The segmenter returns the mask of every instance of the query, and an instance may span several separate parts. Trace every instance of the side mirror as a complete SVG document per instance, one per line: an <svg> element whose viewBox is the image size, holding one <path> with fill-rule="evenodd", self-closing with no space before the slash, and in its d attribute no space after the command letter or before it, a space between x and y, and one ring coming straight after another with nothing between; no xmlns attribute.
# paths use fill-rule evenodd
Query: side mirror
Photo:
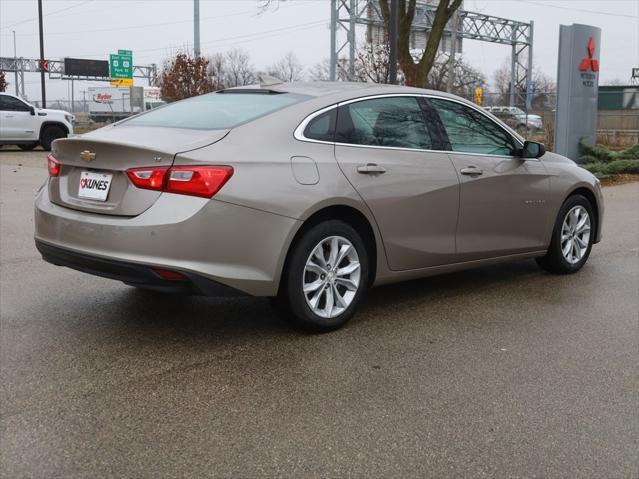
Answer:
<svg viewBox="0 0 639 479"><path fill-rule="evenodd" d="M520 151L521 151L521 157L525 159L531 159L538 158L544 155L546 151L544 144L538 142L530 141L525 141L523 147Z"/></svg>
<svg viewBox="0 0 639 479"><path fill-rule="evenodd" d="M31 115L34 116L35 116L35 108L33 106L29 106L29 110Z"/></svg>

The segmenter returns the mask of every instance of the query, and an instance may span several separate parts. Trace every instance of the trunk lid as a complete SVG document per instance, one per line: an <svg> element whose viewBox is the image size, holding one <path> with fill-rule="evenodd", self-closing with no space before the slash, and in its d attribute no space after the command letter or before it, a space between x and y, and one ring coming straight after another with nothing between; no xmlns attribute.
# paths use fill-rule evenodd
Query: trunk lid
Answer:
<svg viewBox="0 0 639 479"><path fill-rule="evenodd" d="M49 194L52 202L70 208L96 213L123 216L136 216L148 209L160 196L162 192L137 188L131 182L125 172L131 168L171 166L177 153L181 153L206 146L221 140L230 130L202 130L131 126L123 124L108 127L77 137L58 140L53 145L52 154L61 165L60 175L49 179ZM80 197L80 182L86 175L104 174L110 175L110 184L105 201Z"/></svg>

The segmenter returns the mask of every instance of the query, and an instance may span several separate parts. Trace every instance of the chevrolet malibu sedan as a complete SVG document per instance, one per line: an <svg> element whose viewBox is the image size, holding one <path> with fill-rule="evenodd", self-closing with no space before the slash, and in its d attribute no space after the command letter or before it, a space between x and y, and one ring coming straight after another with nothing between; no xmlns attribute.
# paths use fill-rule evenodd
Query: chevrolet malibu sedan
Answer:
<svg viewBox="0 0 639 479"><path fill-rule="evenodd" d="M587 261L593 244L600 241L603 207L599 181L569 159L545 151L543 145L525 140L495 117L463 99L440 92L387 85L321 82L280 84L228 89L180 101L78 137L57 140L48 159L49 179L37 196L35 206L35 242L45 261L150 290L215 295L243 294L271 297L276 310L301 328L316 332L332 331L351 319L368 287L512 260L534 258L547 271L558 274L576 273Z"/></svg>

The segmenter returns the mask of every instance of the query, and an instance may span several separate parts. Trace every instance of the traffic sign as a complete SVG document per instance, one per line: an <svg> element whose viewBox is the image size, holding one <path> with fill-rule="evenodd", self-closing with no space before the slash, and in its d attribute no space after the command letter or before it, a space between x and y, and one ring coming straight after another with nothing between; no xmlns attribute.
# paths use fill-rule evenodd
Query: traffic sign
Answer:
<svg viewBox="0 0 639 479"><path fill-rule="evenodd" d="M109 66L111 81L111 85L125 85L129 86L133 85L133 71L132 52L129 50L119 50L117 54L111 54L110 59ZM122 80L127 80L124 82L120 81Z"/></svg>

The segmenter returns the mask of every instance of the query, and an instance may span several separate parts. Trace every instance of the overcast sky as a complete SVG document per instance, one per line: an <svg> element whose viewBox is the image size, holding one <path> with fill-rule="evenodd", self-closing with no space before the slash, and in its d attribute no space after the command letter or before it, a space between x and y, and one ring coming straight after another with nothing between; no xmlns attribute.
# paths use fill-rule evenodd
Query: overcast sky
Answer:
<svg viewBox="0 0 639 479"><path fill-rule="evenodd" d="M133 50L134 65L161 63L170 53L193 44L193 0L44 0L45 57L51 59L67 57L105 59L119 49ZM259 15L258 0L200 0L202 53L206 55L238 47L248 51L255 68L264 68L291 50L307 67L329 56L329 28L330 0L287 0ZM577 23L590 24L602 28L601 84L612 80L629 81L632 66L639 67L639 0L465 0L465 9L522 21L534 20L534 64L553 78L556 74L559 25ZM38 45L37 0L0 0L0 56L13 56L13 29L16 33L18 56L37 58L39 54ZM492 72L510 58L509 46L464 40L464 58L491 78ZM67 98L68 92L67 82L50 79L47 83L48 100ZM38 74L28 74L26 78L28 99L40 100ZM76 99L81 97L80 91L90 85L85 82L76 82ZM7 79L13 84L13 75L9 74Z"/></svg>

